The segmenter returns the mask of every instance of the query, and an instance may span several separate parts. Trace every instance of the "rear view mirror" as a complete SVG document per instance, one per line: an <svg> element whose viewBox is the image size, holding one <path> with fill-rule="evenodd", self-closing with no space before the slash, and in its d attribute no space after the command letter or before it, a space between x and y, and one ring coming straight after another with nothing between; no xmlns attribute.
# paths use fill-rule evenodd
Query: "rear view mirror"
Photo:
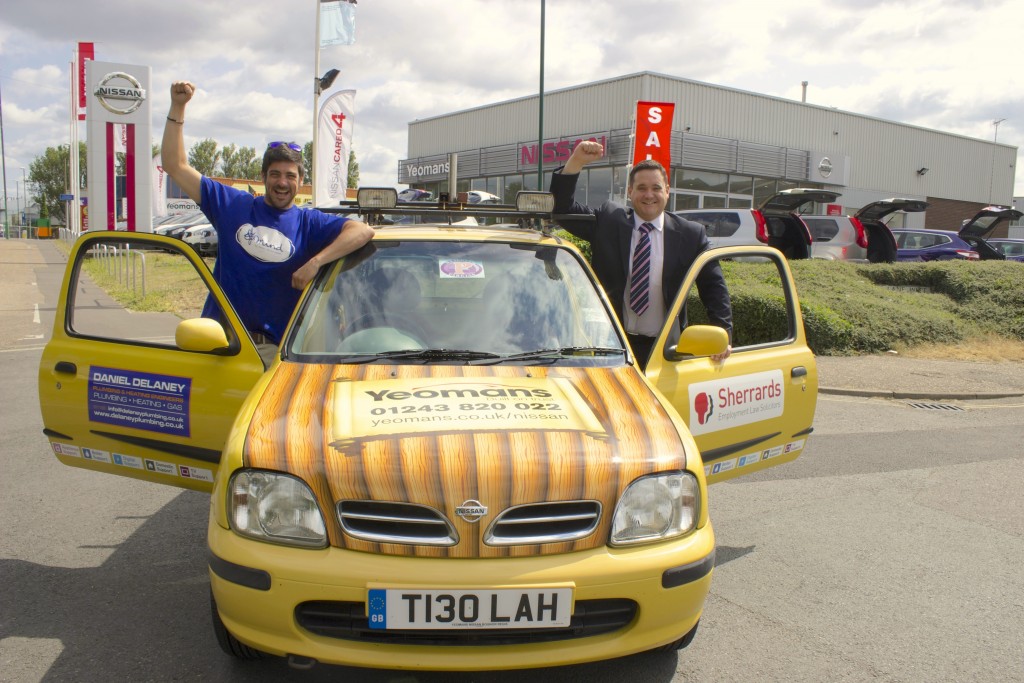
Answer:
<svg viewBox="0 0 1024 683"><path fill-rule="evenodd" d="M729 337L727 332L722 328L710 325L690 325L682 331L678 344L669 350L675 361L687 356L709 356L724 353L729 344Z"/></svg>
<svg viewBox="0 0 1024 683"><path fill-rule="evenodd" d="M196 318L180 321L175 330L175 342L178 347L183 350L201 352L210 352L228 348L229 342L222 326L215 320L208 318Z"/></svg>

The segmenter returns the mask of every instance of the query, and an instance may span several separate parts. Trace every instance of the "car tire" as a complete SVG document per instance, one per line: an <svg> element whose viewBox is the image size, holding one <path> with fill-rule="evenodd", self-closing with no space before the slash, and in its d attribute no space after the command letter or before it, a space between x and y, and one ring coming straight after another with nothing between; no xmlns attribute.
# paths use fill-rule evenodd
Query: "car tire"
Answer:
<svg viewBox="0 0 1024 683"><path fill-rule="evenodd" d="M211 614L214 632L218 643L224 653L234 658L248 661L264 659L266 654L247 645L236 639L227 629L220 618L216 603L211 590L210 595Z"/></svg>
<svg viewBox="0 0 1024 683"><path fill-rule="evenodd" d="M693 640L696 634L699 624L699 620L690 631L677 640L649 651L653 653L662 652L675 652L686 648Z"/></svg>

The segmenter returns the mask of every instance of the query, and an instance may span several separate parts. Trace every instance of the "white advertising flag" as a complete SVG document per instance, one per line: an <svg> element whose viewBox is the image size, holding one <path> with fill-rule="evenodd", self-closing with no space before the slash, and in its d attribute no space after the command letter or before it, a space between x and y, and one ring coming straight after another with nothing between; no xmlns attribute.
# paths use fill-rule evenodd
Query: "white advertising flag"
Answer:
<svg viewBox="0 0 1024 683"><path fill-rule="evenodd" d="M313 171L315 187L314 193L317 206L337 206L346 196L349 154L351 149L354 120L354 104L355 90L341 90L325 99L320 109L318 120L316 159L316 167Z"/></svg>
<svg viewBox="0 0 1024 683"><path fill-rule="evenodd" d="M153 190L152 205L153 216L162 216L167 215L167 177L162 167L161 157L159 153L153 156L152 165L153 181L152 186Z"/></svg>

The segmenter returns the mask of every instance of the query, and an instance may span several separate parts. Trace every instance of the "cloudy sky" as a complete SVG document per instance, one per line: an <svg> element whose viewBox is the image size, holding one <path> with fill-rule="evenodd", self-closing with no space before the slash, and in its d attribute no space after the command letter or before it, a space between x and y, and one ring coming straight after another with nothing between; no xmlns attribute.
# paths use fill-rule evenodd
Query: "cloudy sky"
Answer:
<svg viewBox="0 0 1024 683"><path fill-rule="evenodd" d="M1015 30L1024 24L1024 4L1017 0L775 0L720 0L706 4L671 0L546 0L545 87L548 91L646 70L796 100L801 98L801 81L808 81L807 102L974 137L1024 148L1024 82ZM0 14L0 87L8 193L13 193L22 170L48 147L68 143L69 64L77 41L94 41L97 60L151 66L154 136L162 135L172 80L187 79L199 86L187 114L186 145L204 138L262 149L269 140L288 139L304 142L312 138L316 0L247 0L241 3L212 0L9 0ZM321 53L320 73L336 67L342 72L334 86L357 89L354 146L364 185L396 185L398 159L406 158L408 122L538 92L541 0L358 0L356 45L325 48ZM1024 195L1024 173L1017 172L1015 195Z"/></svg>

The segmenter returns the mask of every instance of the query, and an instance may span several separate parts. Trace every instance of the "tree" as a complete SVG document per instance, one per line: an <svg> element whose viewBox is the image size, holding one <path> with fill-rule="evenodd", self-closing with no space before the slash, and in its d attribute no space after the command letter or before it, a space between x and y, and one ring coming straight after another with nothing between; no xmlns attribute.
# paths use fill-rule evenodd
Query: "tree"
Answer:
<svg viewBox="0 0 1024 683"><path fill-rule="evenodd" d="M358 188L359 184L359 165L355 156L354 151L350 151L348 162L347 187L350 188Z"/></svg>
<svg viewBox="0 0 1024 683"><path fill-rule="evenodd" d="M209 137L194 144L188 154L188 163L201 174L209 177L215 175L216 168L221 156L217 142Z"/></svg>
<svg viewBox="0 0 1024 683"><path fill-rule="evenodd" d="M30 163L28 179L34 190L34 195L31 199L39 205L41 212L46 210L57 223L66 224L66 205L58 196L70 192L69 145L47 148L42 155ZM86 143L79 142L79 157L80 179L84 188L87 176L86 171Z"/></svg>
<svg viewBox="0 0 1024 683"><path fill-rule="evenodd" d="M305 183L311 183L313 178L312 157L312 143L311 141L304 144L302 156L303 156L303 179Z"/></svg>
<svg viewBox="0 0 1024 683"><path fill-rule="evenodd" d="M255 180L259 178L259 171L260 165L256 164L256 175L252 174L253 166L256 159L255 147L244 147L237 148L233 143L223 147L221 155L222 171L224 176L229 178Z"/></svg>

